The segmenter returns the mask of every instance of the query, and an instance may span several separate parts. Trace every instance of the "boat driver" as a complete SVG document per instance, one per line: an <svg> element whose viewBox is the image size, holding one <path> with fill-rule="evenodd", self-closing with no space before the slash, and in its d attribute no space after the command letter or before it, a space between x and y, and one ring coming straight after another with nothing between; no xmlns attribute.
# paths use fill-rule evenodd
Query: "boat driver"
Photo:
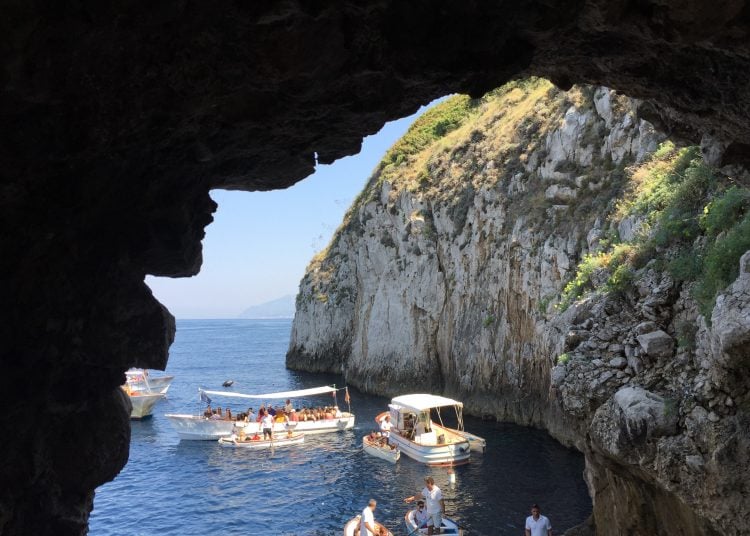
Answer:
<svg viewBox="0 0 750 536"><path fill-rule="evenodd" d="M381 421L380 425L380 429L382 437L381 442L383 444L387 444L390 435L390 431L392 427L390 420L390 415L386 415Z"/></svg>

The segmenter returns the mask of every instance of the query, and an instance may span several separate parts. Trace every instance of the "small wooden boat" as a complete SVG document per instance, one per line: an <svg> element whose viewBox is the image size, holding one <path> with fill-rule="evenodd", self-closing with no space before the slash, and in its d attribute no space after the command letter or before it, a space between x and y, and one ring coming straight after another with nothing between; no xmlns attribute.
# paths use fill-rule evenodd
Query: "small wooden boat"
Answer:
<svg viewBox="0 0 750 536"><path fill-rule="evenodd" d="M385 460L394 463L400 459L400 450L394 446L390 445L386 442L381 443L381 437L372 438L368 435L363 437L362 443L364 451L371 455Z"/></svg>
<svg viewBox="0 0 750 536"><path fill-rule="evenodd" d="M259 449L282 447L304 443L304 434L298 433L290 436L284 435L271 440L265 439L252 439L257 436L248 437L243 440L230 437L223 437L218 440L219 444L224 447L236 448Z"/></svg>
<svg viewBox="0 0 750 536"><path fill-rule="evenodd" d="M464 536L465 534L464 530L459 527L457 523L449 518L443 516L439 534L444 535L453 535ZM412 509L405 514L405 523L409 535L424 535L428 534L428 528L420 528L418 531L415 519L416 510Z"/></svg>
<svg viewBox="0 0 750 536"><path fill-rule="evenodd" d="M361 515L357 515L346 523L344 527L344 536L354 536L356 532L356 534L360 536L359 530L361 519ZM378 534L382 536L393 536L392 532L391 532L384 526L376 521L375 525L379 532Z"/></svg>

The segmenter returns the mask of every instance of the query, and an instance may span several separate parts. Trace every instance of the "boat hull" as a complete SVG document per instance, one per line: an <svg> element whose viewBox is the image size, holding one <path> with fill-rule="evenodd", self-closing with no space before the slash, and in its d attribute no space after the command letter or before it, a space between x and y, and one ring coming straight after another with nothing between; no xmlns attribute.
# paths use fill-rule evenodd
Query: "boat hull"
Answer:
<svg viewBox="0 0 750 536"><path fill-rule="evenodd" d="M235 440L228 438L219 438L218 443L223 447L236 448L253 449L257 450L262 449L283 447L301 444L304 442L304 434L293 434L290 438L285 434L281 437L274 438L273 440L267 440L261 439L255 440L247 439L243 441Z"/></svg>
<svg viewBox="0 0 750 536"><path fill-rule="evenodd" d="M444 535L455 535L464 536L464 531L458 525L456 522L449 518L443 516L439 534ZM411 510L406 513L404 518L407 530L410 535L424 534L428 534L428 528L422 528L417 532L417 526L414 520L414 510Z"/></svg>
<svg viewBox="0 0 750 536"><path fill-rule="evenodd" d="M343 532L344 536L354 536L356 530L360 525L361 520L361 516L358 515L351 519L345 524ZM392 532L388 531L384 526L376 521L375 524L378 529L382 535L393 536Z"/></svg>
<svg viewBox="0 0 750 536"><path fill-rule="evenodd" d="M165 397L165 395L161 393L142 393L136 392L129 395L132 407L131 412L131 419L137 420L149 417L151 416L154 406L157 402Z"/></svg>
<svg viewBox="0 0 750 536"><path fill-rule="evenodd" d="M397 448L392 448L389 446L381 446L370 441L366 435L362 440L363 446L363 450L367 453L371 455L385 460L394 463L400 459L400 450Z"/></svg>
<svg viewBox="0 0 750 536"><path fill-rule="evenodd" d="M231 435L236 422L228 420L215 420L200 416L181 414L167 414L166 416L181 440L198 440L215 441L222 437L227 437ZM345 414L342 418L313 421L305 421L291 422L289 427L284 423L274 423L274 433L285 433L290 429L297 433L312 434L320 434L352 429L355 423L355 415ZM245 424L245 433L249 435L263 432L258 422Z"/></svg>
<svg viewBox="0 0 750 536"><path fill-rule="evenodd" d="M469 442L465 440L452 443L433 445L425 445L417 443L404 437L397 433L392 432L390 436L390 442L398 447L403 454L419 462L432 466L451 466L464 464L469 462L470 456L470 447Z"/></svg>

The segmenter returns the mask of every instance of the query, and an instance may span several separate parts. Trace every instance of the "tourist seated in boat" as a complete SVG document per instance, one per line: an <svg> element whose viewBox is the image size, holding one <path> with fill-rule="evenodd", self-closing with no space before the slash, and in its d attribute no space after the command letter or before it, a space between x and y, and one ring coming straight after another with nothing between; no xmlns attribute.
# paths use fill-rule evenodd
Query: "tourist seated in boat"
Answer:
<svg viewBox="0 0 750 536"><path fill-rule="evenodd" d="M216 420L222 420L223 418L222 412L222 408L220 407L218 407L211 417L211 419Z"/></svg>
<svg viewBox="0 0 750 536"><path fill-rule="evenodd" d="M208 405L208 406L204 412L203 416L207 418L211 418L213 414L213 411L210 405Z"/></svg>
<svg viewBox="0 0 750 536"><path fill-rule="evenodd" d="M299 421L299 417L295 409L293 408L292 407L290 414L287 416L289 416L289 420L293 422L297 422Z"/></svg>
<svg viewBox="0 0 750 536"><path fill-rule="evenodd" d="M428 531L428 535L439 534L442 523L442 517L445 511L445 504L442 492L439 487L435 485L434 478L430 476L424 478L425 486L421 491L416 493L410 497L405 498L404 501L408 503L418 499L424 499L426 504L425 509L429 518L427 522Z"/></svg>
<svg viewBox="0 0 750 536"><path fill-rule="evenodd" d="M267 407L267 411L271 416L275 417L277 412L277 411L274 407L274 406L269 404Z"/></svg>
<svg viewBox="0 0 750 536"><path fill-rule="evenodd" d="M226 409L225 418L227 420L233 420L233 419L230 407Z"/></svg>
<svg viewBox="0 0 750 536"><path fill-rule="evenodd" d="M425 508L425 504L423 500L418 500L414 513L414 522L418 528L427 528L430 517Z"/></svg>
<svg viewBox="0 0 750 536"><path fill-rule="evenodd" d="M333 413L332 408L328 407L326 407L324 411L324 415L325 419L330 420L332 420L334 417Z"/></svg>
<svg viewBox="0 0 750 536"><path fill-rule="evenodd" d="M237 422L233 427L232 432L232 437L234 442L238 441L242 442L246 440L246 435L245 426ZM234 439L236 436L236 440Z"/></svg>
<svg viewBox="0 0 750 536"><path fill-rule="evenodd" d="M256 416L254 412L252 407L251 406L248 410L246 417L246 422L255 422L256 418Z"/></svg>

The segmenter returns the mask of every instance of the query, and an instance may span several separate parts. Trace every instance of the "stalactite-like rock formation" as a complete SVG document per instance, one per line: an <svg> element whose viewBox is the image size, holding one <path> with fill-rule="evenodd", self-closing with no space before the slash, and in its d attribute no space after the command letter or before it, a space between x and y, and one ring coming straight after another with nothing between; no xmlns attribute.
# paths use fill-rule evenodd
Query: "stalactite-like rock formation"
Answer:
<svg viewBox="0 0 750 536"><path fill-rule="evenodd" d="M201 262L200 241L214 207L208 196L209 188L266 189L288 186L313 171L315 152L323 163L357 151L362 137L436 97L455 92L479 95L516 75L544 74L563 87L578 81L603 83L649 101L651 118L672 131L697 138L708 132L729 158L742 160L750 140L747 112L750 102L747 7L741 2L592 2L418 3L410 2L342 3L335 7L305 2L208 4L186 0L167 3L111 1L91 3L7 1L0 17L2 68L0 219L0 302L5 313L0 327L3 374L0 381L5 410L0 418L5 457L0 472L0 533L5 534L79 534L85 532L94 488L115 475L127 458L127 406L116 390L128 365L163 367L174 330L173 319L143 285L144 275L186 276L197 273ZM52 419L58 426L40 428L28 414Z"/></svg>

